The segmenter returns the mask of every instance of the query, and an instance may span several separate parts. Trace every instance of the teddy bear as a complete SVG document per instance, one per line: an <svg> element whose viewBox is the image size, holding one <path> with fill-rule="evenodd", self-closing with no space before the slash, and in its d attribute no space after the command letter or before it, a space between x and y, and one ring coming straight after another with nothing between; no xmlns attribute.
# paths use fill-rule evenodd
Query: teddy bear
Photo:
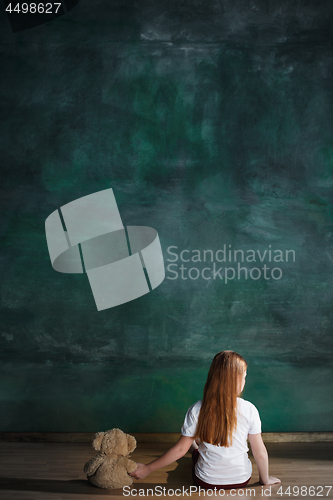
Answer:
<svg viewBox="0 0 333 500"><path fill-rule="evenodd" d="M111 430L96 433L93 439L92 444L93 448L100 452L84 465L84 471L87 475L89 482L98 487L112 489L120 488L131 485L134 479L128 474L133 472L137 469L137 464L129 459L129 453L133 452L136 447L136 441L134 437L125 433L119 429L116 428Z"/></svg>

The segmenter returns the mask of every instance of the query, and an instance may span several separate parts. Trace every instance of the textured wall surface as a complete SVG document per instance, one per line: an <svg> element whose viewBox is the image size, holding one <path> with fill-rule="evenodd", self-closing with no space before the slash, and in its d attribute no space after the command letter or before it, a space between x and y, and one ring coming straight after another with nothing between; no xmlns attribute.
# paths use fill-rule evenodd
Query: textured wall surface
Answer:
<svg viewBox="0 0 333 500"><path fill-rule="evenodd" d="M126 431L164 432L178 431L188 406L200 398L210 362L215 353L226 348L240 352L250 363L244 397L258 406L265 431L332 431L332 379L333 259L333 5L331 1L231 0L124 1L82 0L68 13L43 25L13 33L3 9L0 18L0 191L1 214L0 287L0 373L0 431L97 431L119 426ZM86 276L59 274L51 268L43 225L49 213L77 198L112 187L125 225L149 225L158 231L165 259L166 279L156 290L132 302L98 313ZM238 277L238 263L244 268Z"/></svg>

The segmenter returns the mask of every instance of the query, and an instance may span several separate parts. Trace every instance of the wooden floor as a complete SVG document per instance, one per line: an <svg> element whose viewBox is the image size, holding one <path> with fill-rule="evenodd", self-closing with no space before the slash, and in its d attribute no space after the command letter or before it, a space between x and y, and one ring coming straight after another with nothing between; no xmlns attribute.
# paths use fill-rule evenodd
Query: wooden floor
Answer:
<svg viewBox="0 0 333 500"><path fill-rule="evenodd" d="M83 466L95 453L90 444L86 443L29 443L1 442L0 447L0 498L6 500L15 499L26 500L91 500L111 495L114 500L126 498L122 490L101 490L89 484L83 471ZM333 498L333 486L330 490L326 487L333 485L333 443L267 443L270 460L270 474L282 479L282 489L275 485L271 489L259 485L256 466L254 465L252 478L248 486L234 495L226 490L225 497L266 498L284 499L297 498ZM204 498L204 493L190 492L191 483L191 458L188 454L177 463L151 474L143 481L134 481L132 488L133 495L127 497L133 499L135 494L139 498L177 498L172 492L181 488L177 492L178 497L186 498L186 491L193 498ZM140 443L132 456L133 461L147 463L155 458L168 448L170 444Z"/></svg>

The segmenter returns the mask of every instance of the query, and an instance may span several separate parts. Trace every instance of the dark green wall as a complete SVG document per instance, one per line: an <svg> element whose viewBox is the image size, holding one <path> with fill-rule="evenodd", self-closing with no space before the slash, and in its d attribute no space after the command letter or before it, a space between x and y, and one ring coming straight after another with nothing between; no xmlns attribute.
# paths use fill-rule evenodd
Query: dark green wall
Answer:
<svg viewBox="0 0 333 500"><path fill-rule="evenodd" d="M332 2L231 1L168 1L110 2L81 0L70 12L48 23L13 34L4 12L0 17L0 163L1 240L0 379L0 431L99 431L118 426L127 431L179 431L186 409L201 396L210 361L216 352L228 348L239 352L250 362L244 397L255 403L261 414L264 431L332 431L332 408L333 228L333 6ZM153 226L159 234L167 267L170 263L169 246L192 250L232 248L246 250L295 250L295 261L244 263L248 267L280 267L282 279L210 279L172 279L175 275L167 269L165 281L154 291L132 302L98 313L86 276L59 274L51 268L43 225L49 213L75 199L112 186L124 224ZM194 262L187 267L213 267L213 263Z"/></svg>

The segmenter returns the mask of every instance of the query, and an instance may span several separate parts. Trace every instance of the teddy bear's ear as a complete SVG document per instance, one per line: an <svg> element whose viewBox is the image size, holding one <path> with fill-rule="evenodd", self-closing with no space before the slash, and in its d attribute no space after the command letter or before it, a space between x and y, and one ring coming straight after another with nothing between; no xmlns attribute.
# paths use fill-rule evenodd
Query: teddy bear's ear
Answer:
<svg viewBox="0 0 333 500"><path fill-rule="evenodd" d="M134 451L136 447L137 443L135 438L132 436L127 434L126 436L127 436L128 453L130 453Z"/></svg>
<svg viewBox="0 0 333 500"><path fill-rule="evenodd" d="M93 448L97 451L100 451L102 442L104 437L105 432L100 432L96 433L92 442L92 444Z"/></svg>

